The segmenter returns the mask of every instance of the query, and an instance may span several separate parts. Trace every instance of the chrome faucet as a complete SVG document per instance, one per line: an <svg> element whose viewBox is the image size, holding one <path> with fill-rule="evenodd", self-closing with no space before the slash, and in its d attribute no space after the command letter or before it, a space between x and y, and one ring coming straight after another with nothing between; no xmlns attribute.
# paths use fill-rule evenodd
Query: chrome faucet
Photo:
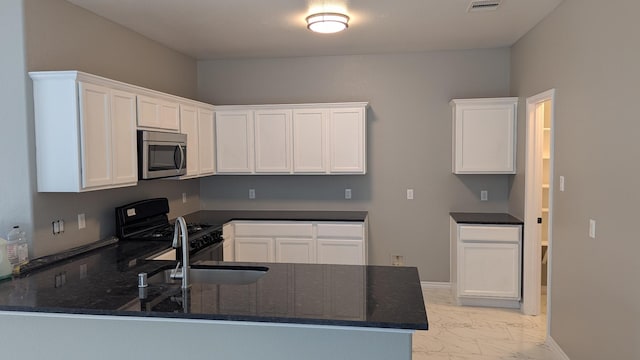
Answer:
<svg viewBox="0 0 640 360"><path fill-rule="evenodd" d="M177 217L175 222L173 242L172 243L172 247L176 249L182 247L182 264L178 261L176 268L172 271L171 276L172 279L182 279L182 289L188 289L189 261L189 243L186 223L183 217ZM178 268L182 265L181 269Z"/></svg>

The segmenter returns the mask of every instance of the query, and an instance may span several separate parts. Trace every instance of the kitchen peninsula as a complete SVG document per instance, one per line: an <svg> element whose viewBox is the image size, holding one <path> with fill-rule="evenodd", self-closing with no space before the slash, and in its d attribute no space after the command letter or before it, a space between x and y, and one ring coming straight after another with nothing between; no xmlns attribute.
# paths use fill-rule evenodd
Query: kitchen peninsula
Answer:
<svg viewBox="0 0 640 360"><path fill-rule="evenodd" d="M427 330L428 326L417 270L407 267L275 263L243 264L268 268L265 274L254 282L240 285L224 284L205 284L194 281L185 293L173 283L152 281L154 275L176 266L175 262L145 260L149 250L136 248L124 242L119 242L18 278L0 283L0 322L12 330L4 340L13 345L9 349L26 358L61 355L68 359L135 358L173 359L177 358L280 359L294 358L317 359L338 358L361 359L411 359L411 335L415 329ZM137 282L138 272L149 275L149 286L140 291ZM203 265L244 265L240 263L207 263ZM33 346L33 339L38 339L38 346Z"/></svg>

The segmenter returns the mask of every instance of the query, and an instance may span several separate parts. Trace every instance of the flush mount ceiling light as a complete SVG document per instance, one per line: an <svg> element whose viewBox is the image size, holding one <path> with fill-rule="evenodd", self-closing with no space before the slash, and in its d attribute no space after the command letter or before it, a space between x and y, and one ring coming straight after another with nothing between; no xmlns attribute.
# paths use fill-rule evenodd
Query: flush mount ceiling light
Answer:
<svg viewBox="0 0 640 360"><path fill-rule="evenodd" d="M345 30L348 26L349 16L339 13L326 12L324 13L318 13L310 15L306 18L307 24L307 28L314 32L321 33L334 33L339 32Z"/></svg>

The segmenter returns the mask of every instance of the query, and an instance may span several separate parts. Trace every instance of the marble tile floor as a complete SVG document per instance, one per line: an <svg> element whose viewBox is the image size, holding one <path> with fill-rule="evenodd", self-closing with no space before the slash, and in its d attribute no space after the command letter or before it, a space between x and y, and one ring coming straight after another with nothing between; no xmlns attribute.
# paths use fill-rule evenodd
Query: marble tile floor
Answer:
<svg viewBox="0 0 640 360"><path fill-rule="evenodd" d="M460 306L455 305L450 289L424 289L424 295L429 321L430 331L416 331L413 336L413 360L468 360L511 360L515 359L536 360L559 360L545 343L546 331L546 316L526 316L521 314L519 310ZM543 309L546 309L546 294L543 300Z"/></svg>

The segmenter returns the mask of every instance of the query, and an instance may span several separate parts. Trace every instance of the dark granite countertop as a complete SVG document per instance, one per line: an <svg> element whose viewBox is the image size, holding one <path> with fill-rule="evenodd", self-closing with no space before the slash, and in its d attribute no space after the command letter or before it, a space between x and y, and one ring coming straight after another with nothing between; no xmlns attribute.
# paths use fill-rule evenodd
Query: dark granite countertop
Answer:
<svg viewBox="0 0 640 360"><path fill-rule="evenodd" d="M57 313L221 320L408 329L428 329L428 323L417 268L403 267L306 264L251 264L269 267L267 273L255 282L244 285L193 283L184 294L178 284L152 283L152 276L176 265L171 261L148 261L143 259L167 245L155 242L119 242L0 283L0 310ZM150 284L142 300L137 285L137 275L140 271L148 273ZM225 265L237 263L219 263Z"/></svg>
<svg viewBox="0 0 640 360"><path fill-rule="evenodd" d="M186 220L190 221L215 225L222 225L230 221L237 220L254 220L277 221L364 221L368 213L365 211L292 211L270 210L202 210L185 216Z"/></svg>
<svg viewBox="0 0 640 360"><path fill-rule="evenodd" d="M451 212L450 215L457 223L476 224L491 224L514 225L523 225L523 221L507 213L478 213L456 212Z"/></svg>

